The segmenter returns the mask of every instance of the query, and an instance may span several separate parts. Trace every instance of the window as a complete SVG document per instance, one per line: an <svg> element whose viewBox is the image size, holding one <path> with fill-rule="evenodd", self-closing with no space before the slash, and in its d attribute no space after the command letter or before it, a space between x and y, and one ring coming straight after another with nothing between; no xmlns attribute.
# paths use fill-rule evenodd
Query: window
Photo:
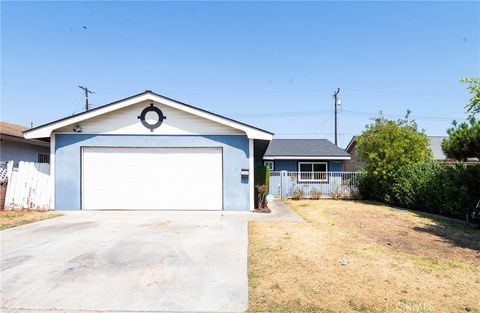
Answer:
<svg viewBox="0 0 480 313"><path fill-rule="evenodd" d="M269 167L271 171L274 171L274 161L264 161L264 166L265 166Z"/></svg>
<svg viewBox="0 0 480 313"><path fill-rule="evenodd" d="M37 162L40 163L50 163L50 155L48 154L37 154Z"/></svg>
<svg viewBox="0 0 480 313"><path fill-rule="evenodd" d="M327 173L328 169L327 162L299 162L298 165L299 177L299 181L327 181Z"/></svg>

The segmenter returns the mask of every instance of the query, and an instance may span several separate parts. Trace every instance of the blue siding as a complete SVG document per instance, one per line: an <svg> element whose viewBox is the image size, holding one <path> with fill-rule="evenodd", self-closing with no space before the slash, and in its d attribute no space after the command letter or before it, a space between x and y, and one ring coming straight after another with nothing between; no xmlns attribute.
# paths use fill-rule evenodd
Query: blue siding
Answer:
<svg viewBox="0 0 480 313"><path fill-rule="evenodd" d="M274 163L274 170L277 171L298 171L297 160L275 160Z"/></svg>
<svg viewBox="0 0 480 313"><path fill-rule="evenodd" d="M224 210L235 211L249 211L249 197L248 178L241 176L241 168L249 169L248 155L249 156L248 140L247 136L235 135L185 136L119 135L56 134L55 151L56 155L55 162L55 205L57 210L80 210L81 206L81 147L95 146L110 147L223 147L223 184Z"/></svg>
<svg viewBox="0 0 480 313"><path fill-rule="evenodd" d="M32 144L28 144L24 142L18 142L7 140L2 138L1 144L0 155L0 161L13 161L17 165L21 161L34 162L38 162L38 154L50 154L50 149L51 148Z"/></svg>
<svg viewBox="0 0 480 313"><path fill-rule="evenodd" d="M298 162L315 162L317 161L307 160L275 160L274 165L274 170L277 171L291 171L295 172L298 171ZM333 172L338 172L342 171L343 167L343 161L337 161L327 160L328 166L328 171ZM322 160L320 161L317 162L326 162Z"/></svg>
<svg viewBox="0 0 480 313"><path fill-rule="evenodd" d="M328 161L329 163L328 167L330 172L339 172L343 170L343 161Z"/></svg>

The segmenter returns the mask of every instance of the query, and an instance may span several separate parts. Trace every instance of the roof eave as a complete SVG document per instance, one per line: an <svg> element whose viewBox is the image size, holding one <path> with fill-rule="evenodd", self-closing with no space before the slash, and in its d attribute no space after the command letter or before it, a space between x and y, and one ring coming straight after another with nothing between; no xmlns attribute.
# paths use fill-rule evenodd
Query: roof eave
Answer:
<svg viewBox="0 0 480 313"><path fill-rule="evenodd" d="M45 138L49 138L55 130L68 125L75 124L88 119L116 110L123 108L142 101L156 101L177 109L208 119L213 121L245 132L249 139L273 140L273 133L225 117L172 99L159 95L150 91L145 92L84 112L30 129L24 132L24 136L28 139Z"/></svg>
<svg viewBox="0 0 480 313"><path fill-rule="evenodd" d="M50 146L50 143L48 142L32 139L29 139L22 137L6 134L0 134L0 138L4 140L6 140L24 143L27 144L39 146L48 147Z"/></svg>
<svg viewBox="0 0 480 313"><path fill-rule="evenodd" d="M264 155L263 159L266 160L351 160L351 156L321 156L301 155L290 156L270 155Z"/></svg>

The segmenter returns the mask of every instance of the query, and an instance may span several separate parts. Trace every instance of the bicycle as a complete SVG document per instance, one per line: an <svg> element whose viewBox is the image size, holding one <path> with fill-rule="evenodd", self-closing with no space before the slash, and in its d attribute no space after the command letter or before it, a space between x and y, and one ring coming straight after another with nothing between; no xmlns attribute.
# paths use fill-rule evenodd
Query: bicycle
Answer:
<svg viewBox="0 0 480 313"><path fill-rule="evenodd" d="M472 228L479 228L480 226L480 200L479 200L476 205L475 207L470 208L467 210L466 219L467 225Z"/></svg>

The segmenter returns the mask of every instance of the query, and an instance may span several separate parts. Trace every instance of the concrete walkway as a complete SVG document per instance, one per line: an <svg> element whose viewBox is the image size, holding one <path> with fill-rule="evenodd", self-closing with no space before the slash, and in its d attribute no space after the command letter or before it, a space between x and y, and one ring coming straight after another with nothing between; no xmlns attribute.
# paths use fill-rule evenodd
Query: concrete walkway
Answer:
<svg viewBox="0 0 480 313"><path fill-rule="evenodd" d="M268 204L268 206L272 212L267 214L263 213L252 213L252 217L248 220L262 221L266 221L289 222L305 222L303 218L293 211L287 206L282 202L277 200Z"/></svg>
<svg viewBox="0 0 480 313"><path fill-rule="evenodd" d="M280 202L270 204L271 214L245 212L147 212L121 211L69 212L61 217L1 231L1 298L2 312L123 312L242 312L248 308L247 250L248 246L247 220L268 221L303 222L302 218Z"/></svg>

